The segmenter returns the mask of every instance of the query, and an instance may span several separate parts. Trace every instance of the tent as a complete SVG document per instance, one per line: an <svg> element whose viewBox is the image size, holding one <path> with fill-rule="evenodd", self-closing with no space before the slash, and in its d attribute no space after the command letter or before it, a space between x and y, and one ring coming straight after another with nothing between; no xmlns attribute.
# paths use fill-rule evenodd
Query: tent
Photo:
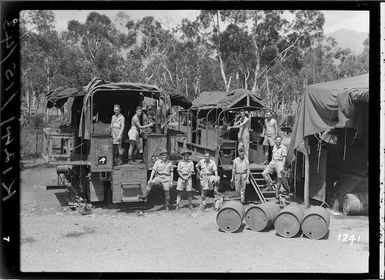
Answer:
<svg viewBox="0 0 385 280"><path fill-rule="evenodd" d="M309 197L324 201L327 181L332 182L331 175L336 169L337 186L346 189L344 184L353 184L352 180L343 183L345 177L350 179L356 176L356 184L361 184L363 180L367 180L367 149L368 127L369 75L365 74L360 76L310 85L305 88L301 104L296 119L288 153L287 161L292 162L295 158L295 151L301 151L306 159L302 161L309 170L305 172L304 188L305 204ZM343 148L343 158L337 158L337 152L330 150L339 143ZM362 139L362 146L353 150L353 142L357 142L356 139ZM309 139L318 139L318 147L314 143L309 146L309 140ZM347 140L347 131L353 131L355 135ZM333 143L331 135L338 136L338 141ZM321 144L328 143L326 149L321 148ZM296 161L301 161L301 156ZM309 173L311 182L309 183Z"/></svg>
<svg viewBox="0 0 385 280"><path fill-rule="evenodd" d="M238 108L242 107L247 108L264 108L264 103L263 105L262 100L257 93L244 89L236 89L228 92L222 91L214 91L210 92L206 91L201 93L197 98L193 100L192 105L192 109L198 110L215 108L224 110L231 108Z"/></svg>

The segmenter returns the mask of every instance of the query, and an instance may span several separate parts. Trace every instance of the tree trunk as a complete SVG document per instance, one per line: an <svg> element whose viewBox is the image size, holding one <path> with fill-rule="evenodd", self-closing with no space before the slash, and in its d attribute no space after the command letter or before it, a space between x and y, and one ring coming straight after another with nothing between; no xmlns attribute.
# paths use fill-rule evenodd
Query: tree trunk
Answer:
<svg viewBox="0 0 385 280"><path fill-rule="evenodd" d="M220 65L221 72L222 78L224 82L226 92L227 91L229 91L229 82L227 80L225 72L223 63L222 59L220 55L219 49L217 50L218 52L218 58Z"/></svg>
<svg viewBox="0 0 385 280"><path fill-rule="evenodd" d="M272 100L270 91L269 87L268 74L265 75L266 83L267 92L268 100L268 106L271 110L272 108Z"/></svg>
<svg viewBox="0 0 385 280"><path fill-rule="evenodd" d="M254 71L254 80L252 88L252 90L254 93L257 89L257 82L260 69L260 58L259 49L256 40L255 36L253 36L252 40L255 50L256 59L256 63Z"/></svg>
<svg viewBox="0 0 385 280"><path fill-rule="evenodd" d="M221 56L220 47L220 42L219 42L214 46L216 47L217 55L220 65L221 72L222 78L224 82L226 92L229 91L230 87L231 76L229 80L229 82L226 77L224 64ZM218 9L216 16L216 23L214 18L213 17L213 22L216 26L215 28L217 37L219 38L220 29L219 22L219 11Z"/></svg>

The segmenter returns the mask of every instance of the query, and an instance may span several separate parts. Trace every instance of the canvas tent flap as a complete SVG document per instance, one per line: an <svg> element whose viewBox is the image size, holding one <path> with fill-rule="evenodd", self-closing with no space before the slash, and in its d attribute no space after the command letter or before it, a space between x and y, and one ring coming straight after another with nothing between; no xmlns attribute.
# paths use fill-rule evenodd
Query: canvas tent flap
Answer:
<svg viewBox="0 0 385 280"><path fill-rule="evenodd" d="M326 131L338 127L349 127L356 128L357 124L353 117L356 113L360 103L369 101L369 75L365 74L360 76L310 85L305 89L303 97L294 127L287 159L289 162L294 160L294 150L303 150L303 143L304 137Z"/></svg>
<svg viewBox="0 0 385 280"><path fill-rule="evenodd" d="M45 96L47 100L47 108L57 107L59 108L63 106L68 100L69 98L74 97L82 96L86 95L82 88L71 88L59 87L46 93Z"/></svg>
<svg viewBox="0 0 385 280"><path fill-rule="evenodd" d="M250 107L263 108L264 106L262 102L262 99L258 97L257 93L244 89L237 89L228 92L222 91L202 92L197 98L193 100L192 105L192 109L213 108L227 109L231 108L244 107L247 105L247 99Z"/></svg>
<svg viewBox="0 0 385 280"><path fill-rule="evenodd" d="M185 109L189 109L192 105L191 101L184 95L180 93L175 92L171 92L170 94L171 104L173 106L180 106L184 108Z"/></svg>

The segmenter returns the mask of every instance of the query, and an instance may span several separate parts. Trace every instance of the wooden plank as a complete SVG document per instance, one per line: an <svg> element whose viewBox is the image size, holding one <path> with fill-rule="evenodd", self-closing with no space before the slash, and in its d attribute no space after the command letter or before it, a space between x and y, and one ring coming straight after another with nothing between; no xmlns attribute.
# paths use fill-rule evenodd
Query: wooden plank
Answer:
<svg viewBox="0 0 385 280"><path fill-rule="evenodd" d="M67 165L78 166L87 165L91 165L91 162L87 161L54 161L56 162L52 162L50 163L56 166L57 165Z"/></svg>

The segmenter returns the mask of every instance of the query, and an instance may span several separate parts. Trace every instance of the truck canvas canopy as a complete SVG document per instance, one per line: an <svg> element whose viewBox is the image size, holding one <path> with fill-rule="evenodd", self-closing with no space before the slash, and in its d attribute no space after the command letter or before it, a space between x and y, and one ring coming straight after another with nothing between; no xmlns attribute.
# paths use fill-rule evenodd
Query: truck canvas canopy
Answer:
<svg viewBox="0 0 385 280"><path fill-rule="evenodd" d="M86 139L90 139L92 111L93 109L91 104L103 111L108 110L108 114L112 116L113 105L121 103L122 113L124 112L124 107L129 106L135 108L139 103L139 98L149 98L161 101L164 106L162 106L162 110L167 111L171 108L171 103L170 96L162 91L161 89L154 85L151 85L139 83L131 83L125 82L111 83L99 78L94 78L85 88L86 95L83 101L83 108L79 128L79 137ZM115 98L111 98L113 93Z"/></svg>
<svg viewBox="0 0 385 280"><path fill-rule="evenodd" d="M245 109L260 109L264 107L262 100L257 93L244 89L236 89L228 92L222 91L211 91L213 92L206 91L201 93L192 103L192 110L199 110L210 109L215 108L224 110L232 108L239 108L241 107Z"/></svg>
<svg viewBox="0 0 385 280"><path fill-rule="evenodd" d="M58 108L62 107L68 100L69 98L73 98L81 96L83 96L86 94L83 88L57 87L59 88L57 88L46 93L45 96L47 100L47 108L57 107Z"/></svg>

